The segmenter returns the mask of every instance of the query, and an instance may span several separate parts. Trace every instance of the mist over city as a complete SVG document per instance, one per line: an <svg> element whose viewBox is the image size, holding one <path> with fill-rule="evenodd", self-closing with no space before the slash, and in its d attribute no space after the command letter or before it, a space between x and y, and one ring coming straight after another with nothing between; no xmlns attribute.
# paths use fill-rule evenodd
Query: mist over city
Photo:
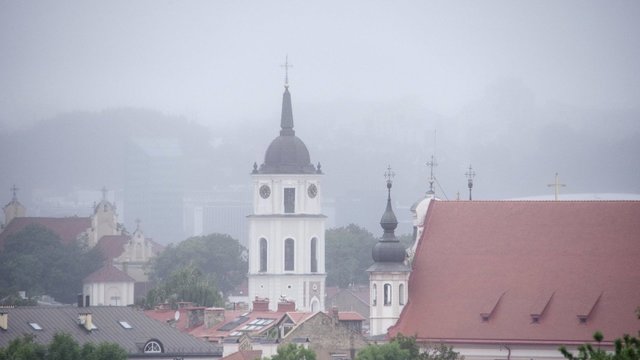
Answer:
<svg viewBox="0 0 640 360"><path fill-rule="evenodd" d="M3 2L0 6L0 177L0 200L5 205L11 198L10 186L17 185L19 198L32 216L86 216L106 186L127 228L134 228L138 217L148 234L167 244L208 229L193 218L193 207L206 208L206 203L227 204L248 213L252 188L250 174L254 162L262 164L268 144L278 135L286 58L296 134L308 146L312 164L322 163L323 200L331 227L356 223L377 234L386 196L384 172L389 164L396 173L392 195L403 234L411 232L409 207L429 190L429 160L435 155L435 192L440 199L468 199L467 174L470 165L475 173L473 195L478 201L554 195L552 185L558 172L563 194L640 194L640 134L639 5L634 1L488 2L416 2L412 1L298 2L118 1L110 2ZM127 207L127 195L134 196L136 170L158 180L154 185L175 199L171 225L182 229L166 237L154 213ZM138 152L161 151L166 159L143 169Z"/></svg>

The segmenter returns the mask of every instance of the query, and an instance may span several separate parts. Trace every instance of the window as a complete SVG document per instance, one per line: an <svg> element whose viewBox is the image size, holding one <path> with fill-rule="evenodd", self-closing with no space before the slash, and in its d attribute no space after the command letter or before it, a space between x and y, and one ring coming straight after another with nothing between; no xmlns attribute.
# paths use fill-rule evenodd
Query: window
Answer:
<svg viewBox="0 0 640 360"><path fill-rule="evenodd" d="M289 238L285 240L285 271L294 271L294 253L295 247L294 240Z"/></svg>
<svg viewBox="0 0 640 360"><path fill-rule="evenodd" d="M295 188L285 188L284 191L284 212L287 213L294 213L295 211Z"/></svg>
<svg viewBox="0 0 640 360"><path fill-rule="evenodd" d="M399 287L399 295L398 293L399 299L399 303L400 305L404 305L404 284L400 284Z"/></svg>
<svg viewBox="0 0 640 360"><path fill-rule="evenodd" d="M391 284L387 284L389 283L385 284L384 285L384 305L386 306L391 305L392 299L392 289Z"/></svg>
<svg viewBox="0 0 640 360"><path fill-rule="evenodd" d="M126 321L118 321L121 326L125 329L132 329L132 326Z"/></svg>
<svg viewBox="0 0 640 360"><path fill-rule="evenodd" d="M311 259L311 272L315 272L314 273L318 271L317 250L317 237L316 239L315 237L311 239L311 255L310 253Z"/></svg>
<svg viewBox="0 0 640 360"><path fill-rule="evenodd" d="M39 324L34 322L30 322L29 324L32 329L38 331L44 330L43 329Z"/></svg>
<svg viewBox="0 0 640 360"><path fill-rule="evenodd" d="M268 244L266 239L262 238L260 240L260 268L259 272L266 272L267 270L267 248Z"/></svg>
<svg viewBox="0 0 640 360"><path fill-rule="evenodd" d="M375 284L373 284L372 293L372 305L375 306L377 305L377 285Z"/></svg>
<svg viewBox="0 0 640 360"><path fill-rule="evenodd" d="M156 340L149 340L145 345L143 349L144 354L145 353L162 353L163 351L162 346L160 342Z"/></svg>

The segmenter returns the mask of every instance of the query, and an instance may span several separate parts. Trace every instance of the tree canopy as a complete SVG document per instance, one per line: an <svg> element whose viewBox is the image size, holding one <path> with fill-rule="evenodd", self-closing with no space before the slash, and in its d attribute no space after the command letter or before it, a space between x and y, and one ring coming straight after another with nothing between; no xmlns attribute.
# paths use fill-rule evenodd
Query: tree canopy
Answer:
<svg viewBox="0 0 640 360"><path fill-rule="evenodd" d="M91 343L87 343L81 346L69 335L64 333L57 333L48 345L39 344L35 342L35 336L27 334L10 342L6 348L0 348L0 360L12 360L16 359L25 360L126 360L128 357L127 351L117 344L105 342L95 345Z"/></svg>
<svg viewBox="0 0 640 360"><path fill-rule="evenodd" d="M417 343L415 337L409 337L399 334L388 343L381 345L369 345L357 353L356 360L464 360L464 356L462 356L451 347L444 344L429 344L426 348L424 352L420 352L420 348Z"/></svg>
<svg viewBox="0 0 640 360"><path fill-rule="evenodd" d="M274 360L316 360L316 354L312 350L308 349L303 346L289 343L285 345L278 347L276 355L274 355L269 359Z"/></svg>
<svg viewBox="0 0 640 360"><path fill-rule="evenodd" d="M378 240L375 236L364 228L354 224L350 224L347 226L327 229L325 234L326 252L326 256L327 286L337 286L345 288L353 284L364 284L368 283L368 274L366 270L373 262L371 251ZM411 241L411 235L403 235L398 238L404 246L409 246Z"/></svg>
<svg viewBox="0 0 640 360"><path fill-rule="evenodd" d="M169 245L158 257L153 260L151 270L151 278L158 282L166 281L179 269L192 266L204 275L211 275L214 280L218 290L227 293L241 283L246 277L248 267L247 262L247 249L241 245L239 241L226 234L215 233L204 236L198 236L189 238L176 245Z"/></svg>
<svg viewBox="0 0 640 360"><path fill-rule="evenodd" d="M82 288L82 280L101 266L104 259L98 248L88 249L76 242L65 245L55 233L43 227L36 225L29 225L22 230L7 237L3 250L0 255L0 298L22 291L26 291L29 297L46 294L52 296L58 301L70 303L75 301L76 295Z"/></svg>
<svg viewBox="0 0 640 360"><path fill-rule="evenodd" d="M201 306L223 306L224 302L217 290L213 276L206 276L197 268L192 263L184 267L176 269L164 280L157 286L149 291L147 295L145 306L150 308L157 304L167 302L174 305L179 301L185 301L192 302Z"/></svg>

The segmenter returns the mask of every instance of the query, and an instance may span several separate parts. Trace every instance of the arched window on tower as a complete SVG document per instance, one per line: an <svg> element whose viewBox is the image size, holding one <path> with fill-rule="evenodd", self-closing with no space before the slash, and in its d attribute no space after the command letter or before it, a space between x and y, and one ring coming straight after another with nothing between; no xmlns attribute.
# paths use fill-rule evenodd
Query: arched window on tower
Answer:
<svg viewBox="0 0 640 360"><path fill-rule="evenodd" d="M384 283L384 305L386 306L391 305L392 299L392 288L391 284L386 283L385 285Z"/></svg>
<svg viewBox="0 0 640 360"><path fill-rule="evenodd" d="M267 261L268 247L267 249L268 244L266 239L261 237L259 246L260 248L260 266L259 271L262 272L266 272L267 270Z"/></svg>
<svg viewBox="0 0 640 360"><path fill-rule="evenodd" d="M316 239L315 237L311 239L311 254L310 252L311 260L311 272L315 273L316 272L318 271L317 248L317 237Z"/></svg>
<svg viewBox="0 0 640 360"><path fill-rule="evenodd" d="M284 261L285 271L294 271L294 266L295 254L294 256L295 247L294 240L290 238L289 238L285 240L285 256Z"/></svg>
<svg viewBox="0 0 640 360"><path fill-rule="evenodd" d="M399 293L398 295L399 299L399 303L400 305L404 305L404 300L405 296L404 291L404 284L400 284L399 287Z"/></svg>

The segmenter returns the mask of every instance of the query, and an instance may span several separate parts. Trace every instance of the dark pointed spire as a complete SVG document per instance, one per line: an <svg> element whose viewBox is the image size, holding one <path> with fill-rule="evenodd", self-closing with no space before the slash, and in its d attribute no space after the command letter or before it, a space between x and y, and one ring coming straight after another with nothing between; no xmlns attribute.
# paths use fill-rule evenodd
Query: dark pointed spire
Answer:
<svg viewBox="0 0 640 360"><path fill-rule="evenodd" d="M291 96L289 92L287 85L285 91L283 95L282 109L281 118L281 128L280 135L287 136L291 136L295 135L295 131L293 129L294 124L293 123L292 109L291 100Z"/></svg>
<svg viewBox="0 0 640 360"><path fill-rule="evenodd" d="M392 179L395 175L391 170L390 165L385 173L387 183L388 195L386 209L382 216L380 223L384 231L381 239L376 244L372 250L372 257L375 262L383 262L387 263L391 262L398 263L402 263L406 257L406 252L403 246L395 236L395 230L398 226L398 222L391 205L391 200L390 193L392 186Z"/></svg>
<svg viewBox="0 0 640 360"><path fill-rule="evenodd" d="M385 172L385 176L387 179L386 184L388 191L388 196L387 203L385 211L382 216L380 223L384 231L382 239L385 240L395 240L395 236L394 232L398 225L397 219L392 209L390 193L392 186L392 180L395 174L391 169L390 164Z"/></svg>

